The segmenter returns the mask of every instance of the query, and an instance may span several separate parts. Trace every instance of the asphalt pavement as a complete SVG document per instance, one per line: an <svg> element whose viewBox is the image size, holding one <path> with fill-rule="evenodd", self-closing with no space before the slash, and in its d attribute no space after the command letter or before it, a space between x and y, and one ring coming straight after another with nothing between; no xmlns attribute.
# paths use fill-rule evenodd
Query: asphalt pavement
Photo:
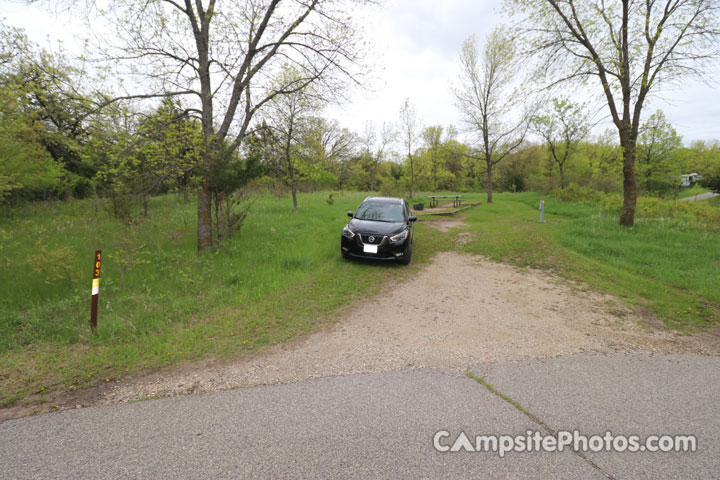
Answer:
<svg viewBox="0 0 720 480"><path fill-rule="evenodd" d="M485 380L491 388L461 373L430 370L413 370L376 374L318 378L298 383L248 388L117 405L64 411L0 423L0 478L17 479L62 478L254 478L720 478L720 416L716 415L720 389L720 357L673 355L577 355L544 360L478 366L471 373ZM680 453L635 453L509 452L502 457L496 452L436 451L434 437L442 449L449 449L464 432L473 443L476 435L525 435L576 429L588 436L610 431L617 435L697 435L697 451Z"/></svg>
<svg viewBox="0 0 720 480"><path fill-rule="evenodd" d="M715 193L711 192L701 194L692 196L679 199L681 201L697 201L709 199L720 195L720 194Z"/></svg>

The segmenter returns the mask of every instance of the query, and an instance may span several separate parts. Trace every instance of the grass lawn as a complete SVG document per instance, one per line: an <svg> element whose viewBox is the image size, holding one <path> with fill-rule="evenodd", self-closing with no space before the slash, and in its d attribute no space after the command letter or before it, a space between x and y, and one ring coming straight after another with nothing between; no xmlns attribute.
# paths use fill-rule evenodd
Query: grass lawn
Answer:
<svg viewBox="0 0 720 480"><path fill-rule="evenodd" d="M698 185L694 187L683 188L679 191L677 199L685 198L701 194L710 192L711 190Z"/></svg>
<svg viewBox="0 0 720 480"><path fill-rule="evenodd" d="M354 299L375 293L385 280L406 278L446 243L443 233L418 224L413 262L408 268L395 264L346 261L340 257L340 231L347 220L346 211L355 209L366 193L335 193L333 205L326 204L326 192L299 195L299 211L293 211L291 199L260 196L238 237L226 240L225 248L196 255L196 204L170 195L152 199L149 217L133 228L125 226L88 200L44 205L36 204L14 211L12 217L0 220L1 251L0 277L0 405L10 405L22 399L39 400L49 391L74 389L207 356L235 357L260 346L283 341L327 321L331 313ZM89 332L89 306L93 251L103 249L98 334Z"/></svg>
<svg viewBox="0 0 720 480"><path fill-rule="evenodd" d="M467 225L445 234L427 226L428 217L417 224L413 263L409 266L342 260L339 250L340 230L347 220L346 211L354 210L367 193L335 193L333 205L326 203L327 192L299 195L300 211L293 211L291 199L262 196L257 200L239 236L226 240L225 248L196 254L196 204L171 195L152 199L149 216L132 228L124 225L89 200L50 204L33 204L13 211L12 216L0 221L0 406L43 400L49 391L68 391L209 356L235 358L264 345L281 342L335 319L338 309L354 299L374 294L385 282L407 280L438 251L456 248L510 264L546 269L622 299L663 319L668 326L687 332L714 325L720 317L720 244L717 231L706 231L686 221L671 223L655 218L640 219L632 229L619 227L617 217L607 215L596 207L546 198L546 223L539 223L539 194L495 194L493 204L487 204L483 193L465 195L464 204L482 200L482 204L461 213ZM98 333L91 335L88 325L92 257L96 248L104 250ZM459 247L452 240L454 233L470 230L474 241ZM411 203L430 200L428 195L420 194Z"/></svg>
<svg viewBox="0 0 720 480"><path fill-rule="evenodd" d="M465 251L488 256L492 259L518 265L553 270L567 279L585 282L595 289L615 295L628 303L648 310L665 321L668 326L685 332L715 324L720 318L720 243L718 233L688 226L669 227L659 220L638 221L631 229L618 226L618 217L602 213L599 208L546 198L546 223L539 223L538 204L542 196L532 193L495 195L495 202L471 210L467 219L475 241L461 247Z"/></svg>

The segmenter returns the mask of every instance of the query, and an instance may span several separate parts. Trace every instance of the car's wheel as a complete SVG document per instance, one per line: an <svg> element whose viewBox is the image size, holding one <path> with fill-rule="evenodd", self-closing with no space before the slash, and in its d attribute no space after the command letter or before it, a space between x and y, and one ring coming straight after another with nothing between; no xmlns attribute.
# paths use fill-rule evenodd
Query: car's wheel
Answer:
<svg viewBox="0 0 720 480"><path fill-rule="evenodd" d="M402 258L400 261L402 264L407 265L410 263L412 255L412 242L413 241L409 242Z"/></svg>

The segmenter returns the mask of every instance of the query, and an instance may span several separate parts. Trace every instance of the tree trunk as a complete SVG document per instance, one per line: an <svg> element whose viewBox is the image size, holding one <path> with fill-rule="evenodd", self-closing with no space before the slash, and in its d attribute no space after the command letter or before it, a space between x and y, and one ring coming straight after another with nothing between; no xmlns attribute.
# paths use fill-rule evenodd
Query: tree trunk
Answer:
<svg viewBox="0 0 720 480"><path fill-rule="evenodd" d="M198 217L197 221L198 251L201 251L206 249L212 247L212 202L211 191L209 185L206 180L203 184L198 194Z"/></svg>
<svg viewBox="0 0 720 480"><path fill-rule="evenodd" d="M413 198L413 194L414 174L414 169L412 155L409 155L410 163L410 171L411 175L410 186L410 198L412 199Z"/></svg>
<svg viewBox="0 0 720 480"><path fill-rule="evenodd" d="M563 164L558 164L560 176L561 176L561 189L564 190L565 186L565 181Z"/></svg>
<svg viewBox="0 0 720 480"><path fill-rule="evenodd" d="M294 176L294 170L292 164L292 162L288 160L288 165L290 181L291 190L293 202L293 205L296 210L298 209L298 205L296 193L296 188Z"/></svg>
<svg viewBox="0 0 720 480"><path fill-rule="evenodd" d="M295 210L299 209L298 208L298 205L296 193L296 189L294 180L295 179L291 180L291 189L293 201L293 205Z"/></svg>
<svg viewBox="0 0 720 480"><path fill-rule="evenodd" d="M492 195L492 163L488 161L487 163L486 161L487 167L487 202L491 204L493 200Z"/></svg>
<svg viewBox="0 0 720 480"><path fill-rule="evenodd" d="M638 193L638 187L635 169L635 161L636 147L635 142L631 139L621 139L621 145L623 149L623 194L624 194L622 211L620 218L620 225L625 226L633 226Z"/></svg>
<svg viewBox="0 0 720 480"><path fill-rule="evenodd" d="M217 188L214 192L214 207L215 215L216 231L217 235L216 236L216 244L218 248L222 248L222 227L220 215L220 200Z"/></svg>

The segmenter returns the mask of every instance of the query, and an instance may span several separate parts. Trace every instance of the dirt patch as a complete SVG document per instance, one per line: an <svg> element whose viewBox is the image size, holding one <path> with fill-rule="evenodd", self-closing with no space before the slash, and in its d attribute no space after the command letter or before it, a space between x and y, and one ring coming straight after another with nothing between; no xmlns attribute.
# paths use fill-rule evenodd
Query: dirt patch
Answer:
<svg viewBox="0 0 720 480"><path fill-rule="evenodd" d="M459 245L466 245L472 242L473 238L472 234L468 232L460 232L456 237L455 242Z"/></svg>
<svg viewBox="0 0 720 480"><path fill-rule="evenodd" d="M643 351L647 352L720 354L720 337L710 334L686 336L649 323L646 314L637 315L611 297L582 291L565 281L541 271L517 268L484 260L480 257L450 252L440 254L412 280L347 308L340 321L318 332L231 362L204 361L143 377L103 386L102 390L82 392L59 408L73 408L78 404L111 404L162 396L199 393L238 387L299 381L313 377L356 374L415 368L433 368L463 371L482 362L498 362L587 352ZM26 408L0 411L2 417L21 416L37 412Z"/></svg>
<svg viewBox="0 0 720 480"><path fill-rule="evenodd" d="M440 219L426 220L422 220L423 223L429 226L442 232L448 232L450 229L461 226L466 226L466 225L461 218L454 218L452 219Z"/></svg>

